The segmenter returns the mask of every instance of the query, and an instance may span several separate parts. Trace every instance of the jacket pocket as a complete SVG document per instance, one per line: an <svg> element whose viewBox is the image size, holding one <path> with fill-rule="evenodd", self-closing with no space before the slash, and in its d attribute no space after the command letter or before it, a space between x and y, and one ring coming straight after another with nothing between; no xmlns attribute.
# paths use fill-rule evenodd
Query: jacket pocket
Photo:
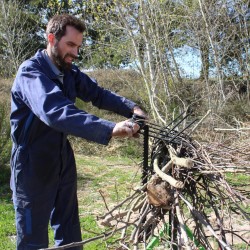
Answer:
<svg viewBox="0 0 250 250"><path fill-rule="evenodd" d="M12 171L11 178L11 187L17 197L26 197L26 193L27 191L25 187L26 185L25 168L27 168L29 155L28 151L26 146L19 145L14 151L13 154L11 161L11 167Z"/></svg>

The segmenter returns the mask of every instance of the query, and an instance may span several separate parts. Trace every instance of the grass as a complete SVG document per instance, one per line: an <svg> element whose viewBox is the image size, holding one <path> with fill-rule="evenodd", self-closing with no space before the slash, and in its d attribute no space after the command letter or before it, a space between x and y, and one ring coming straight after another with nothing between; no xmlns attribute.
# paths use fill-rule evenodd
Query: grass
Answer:
<svg viewBox="0 0 250 250"><path fill-rule="evenodd" d="M5 167L1 168L0 183L0 249L7 250L15 249L15 226L14 213L14 209L13 204L11 198L11 194L9 186L9 181L10 172L9 168Z"/></svg>
<svg viewBox="0 0 250 250"><path fill-rule="evenodd" d="M134 185L139 182L138 167L133 160L123 157L101 157L76 155L76 159L78 172L78 188L79 210L83 239L88 239L104 232L104 228L99 226L97 222L96 217L106 212L105 202L108 204L109 208L126 197L129 193ZM14 209L11 198L11 192L9 186L9 180L10 172L8 167L1 169L0 182L0 250L15 250L15 228ZM106 243L101 240L87 243L84 249L87 250L101 250L107 249ZM50 246L53 246L53 232L50 228L49 233ZM107 241L110 242L114 240L114 238Z"/></svg>
<svg viewBox="0 0 250 250"><path fill-rule="evenodd" d="M15 249L15 231L14 212L13 205L8 202L2 202L1 200L0 207L0 213L1 217L0 224L0 249L6 250L9 249Z"/></svg>
<svg viewBox="0 0 250 250"><path fill-rule="evenodd" d="M226 176L227 181L232 185L241 186L245 184L248 185L250 182L250 175L244 174L227 173Z"/></svg>
<svg viewBox="0 0 250 250"><path fill-rule="evenodd" d="M138 141L126 140L122 143L112 143L107 147L102 146L95 144L87 143L83 140L79 138L73 138L72 142L75 152L79 153L76 158L78 169L78 188L80 219L82 228L83 239L87 239L103 232L105 230L96 223L96 216L105 213L106 209L103 198L105 200L109 208L116 204L128 194L135 183L139 183L140 174L136 175L138 168L131 159L127 158L137 155L141 156L142 142L138 148ZM12 79L4 80L0 78L0 89L1 99L4 104L1 110L0 128L3 124L0 136L0 168L1 172L0 177L0 250L10 250L15 249L15 230L14 209L12 204L9 186L9 169L2 168L1 161L6 160L3 163L9 162L9 155L10 149L8 141L6 137L9 133L5 124L9 124L9 117L6 112L9 108L10 90ZM95 72L93 76L97 78L98 82L103 86L108 88L137 102L147 107L147 98L141 87L142 85L140 75L136 75L132 72L108 72L106 70L102 72ZM115 121L120 121L121 117L112 115L107 111L102 112L88 104L78 101L77 105L88 112L98 115L103 118ZM226 178L236 185L240 185L244 183L250 183L249 176L245 175L241 175L229 174ZM229 118L234 117L244 109L247 102L243 99L244 104L232 109L227 108L226 116L230 114ZM100 240L86 244L85 249L107 249L106 244ZM203 126L209 133L209 138L214 138L211 134L211 130L210 121ZM53 231L49 230L50 245L53 246ZM197 114L202 113L206 110L206 105L200 105L201 110L197 110ZM202 141L207 139L206 133L199 133ZM98 155L99 157L92 156L88 158L80 154ZM116 152L116 156L107 156L112 148L112 155ZM233 249L246 249L243 245ZM5 114L7 123L3 123ZM133 92L128 86L133 86ZM144 109L150 111L148 107ZM101 158L101 153L105 156ZM219 136L216 132L216 138ZM201 85L197 82L196 84Z"/></svg>
<svg viewBox="0 0 250 250"><path fill-rule="evenodd" d="M78 174L78 187L79 209L80 217L82 228L82 233L83 239L87 239L105 232L105 229L96 222L96 217L105 214L107 205L109 209L114 205L123 200L131 191L134 186L139 183L139 179L138 168L134 162L128 158L106 157L108 158L77 156ZM100 240L87 244L84 249L90 250L99 249L97 250L107 249L106 243ZM115 237L108 241L114 241Z"/></svg>

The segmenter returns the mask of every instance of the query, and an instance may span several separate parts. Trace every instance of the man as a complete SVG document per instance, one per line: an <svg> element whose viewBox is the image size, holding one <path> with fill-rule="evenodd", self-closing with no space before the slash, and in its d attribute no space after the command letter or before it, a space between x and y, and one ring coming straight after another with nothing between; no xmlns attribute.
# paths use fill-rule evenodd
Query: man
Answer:
<svg viewBox="0 0 250 250"><path fill-rule="evenodd" d="M134 113L145 117L144 112L133 102L100 87L92 80L71 63L77 58L79 49L82 44L85 26L80 20L67 14L54 16L49 22L46 29L47 43L47 49L38 51L35 56L23 63L18 70L11 92L12 97L11 104L11 132L13 143L11 162L12 175L11 180L16 217L17 239L17 250L30 250L48 247L48 226L49 220L54 231L55 244L58 246L81 241L81 234L78 213L78 208L76 192L76 167L73 152L67 138L69 134L102 144L107 145L112 137L134 137L138 131L139 126L126 120L118 123L114 123L97 117L77 108L74 104L77 97L100 108L112 111L128 118ZM83 249L76 247L70 249Z"/></svg>

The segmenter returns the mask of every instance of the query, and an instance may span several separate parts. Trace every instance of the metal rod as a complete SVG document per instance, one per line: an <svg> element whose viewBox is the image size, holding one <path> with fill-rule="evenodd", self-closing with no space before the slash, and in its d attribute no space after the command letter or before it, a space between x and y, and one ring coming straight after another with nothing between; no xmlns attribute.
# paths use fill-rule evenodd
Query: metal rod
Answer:
<svg viewBox="0 0 250 250"><path fill-rule="evenodd" d="M167 137L174 139L175 138L185 131L188 128L196 121L198 120L196 119L193 121L187 126L182 130L179 132L175 130L172 129L168 131L165 132L167 133L164 133L165 131L160 130L162 129L154 129L162 132L162 133L159 133L153 130L149 130L149 133L151 133L151 135L153 138L152 133L157 135L158 136L162 136L166 138ZM169 136L173 131L177 133L178 134L173 135L173 132L172 135L174 136ZM149 129L151 128L149 127L148 127Z"/></svg>
<svg viewBox="0 0 250 250"><path fill-rule="evenodd" d="M191 113L188 114L181 119L170 131L175 129L182 121L183 123L183 119L184 121L190 114Z"/></svg>
<svg viewBox="0 0 250 250"><path fill-rule="evenodd" d="M184 114L185 114L186 111L183 111L182 113L169 123L166 127L168 127L176 121ZM192 113L187 114L189 115Z"/></svg>
<svg viewBox="0 0 250 250"><path fill-rule="evenodd" d="M159 137L149 134L149 137L160 140L164 141L168 143L171 141L171 142L176 144L180 144L180 139L179 141L177 140L173 141L171 138L171 140L161 137ZM139 134L143 134L143 132L139 132Z"/></svg>
<svg viewBox="0 0 250 250"><path fill-rule="evenodd" d="M182 133L195 122L199 119L196 119L193 121L181 131L176 135L174 135L176 136L172 138L170 142L173 140Z"/></svg>
<svg viewBox="0 0 250 250"><path fill-rule="evenodd" d="M158 136L168 137L172 137L173 136L169 136L167 135L173 134L173 130L170 134L169 132L163 133L165 132L161 133L153 130L149 130L149 133L154 134L156 134ZM176 130L175 132L177 132Z"/></svg>
<svg viewBox="0 0 250 250"><path fill-rule="evenodd" d="M161 127L161 129L166 129L167 128L180 118L186 111L185 111L180 114L173 120L167 125L163 127L159 125L152 123L146 121L147 124L152 125L156 127ZM189 113L188 115L190 115Z"/></svg>
<svg viewBox="0 0 250 250"><path fill-rule="evenodd" d="M158 135L164 136L165 137L172 132L173 131L177 132L178 131L174 130L180 123L190 115L190 113L188 114L181 119L173 128L169 129L166 131L166 127L165 129L161 127L162 128L157 128L160 126L152 123L148 123L147 121L147 124L151 124L151 128L153 126L154 128L152 129L157 130L163 132L167 132L168 134L164 134L155 132L156 131L151 130L148 132L154 133ZM184 128L177 136L189 127L190 125L189 126ZM173 123L172 121L170 124ZM150 130L150 127L149 128Z"/></svg>
<svg viewBox="0 0 250 250"><path fill-rule="evenodd" d="M143 155L143 162L142 179L142 183L143 185L147 183L148 179L147 177L148 173L148 167L149 169L148 162L148 152L149 144L148 146L149 138L149 128L146 124L146 126L144 126L144 129L143 133L144 137L143 140L144 138Z"/></svg>

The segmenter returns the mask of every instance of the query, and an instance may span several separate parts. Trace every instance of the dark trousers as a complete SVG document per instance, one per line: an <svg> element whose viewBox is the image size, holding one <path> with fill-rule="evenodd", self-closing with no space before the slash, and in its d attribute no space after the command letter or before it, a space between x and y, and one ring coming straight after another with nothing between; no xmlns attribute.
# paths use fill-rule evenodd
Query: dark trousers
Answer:
<svg viewBox="0 0 250 250"><path fill-rule="evenodd" d="M68 151L64 164L60 164L59 170L53 171L46 178L42 178L35 174L34 175L33 166L29 165L29 160L21 162L17 161L14 165L15 169L12 169L13 173L12 179L13 199L16 216L17 242L17 250L35 250L48 247L48 227L49 221L54 231L55 246L60 246L74 242L78 242L82 240L78 213L76 168L73 154ZM83 247L73 247L69 250L81 250ZM17 160L20 153L17 153ZM32 176L28 175L32 172Z"/></svg>
<svg viewBox="0 0 250 250"><path fill-rule="evenodd" d="M16 218L17 240L17 250L33 250L48 247L48 227L49 219L51 219L51 225L54 231L55 245L59 246L67 244L73 242L77 242L82 240L80 230L80 226L78 218L77 202L72 203L68 203L60 204L58 210L57 208L51 209L52 201L43 201L29 202L19 199L15 199L14 203L15 205ZM72 250L79 250L83 248L78 247L73 248L69 248ZM59 202L58 200L55 202Z"/></svg>

